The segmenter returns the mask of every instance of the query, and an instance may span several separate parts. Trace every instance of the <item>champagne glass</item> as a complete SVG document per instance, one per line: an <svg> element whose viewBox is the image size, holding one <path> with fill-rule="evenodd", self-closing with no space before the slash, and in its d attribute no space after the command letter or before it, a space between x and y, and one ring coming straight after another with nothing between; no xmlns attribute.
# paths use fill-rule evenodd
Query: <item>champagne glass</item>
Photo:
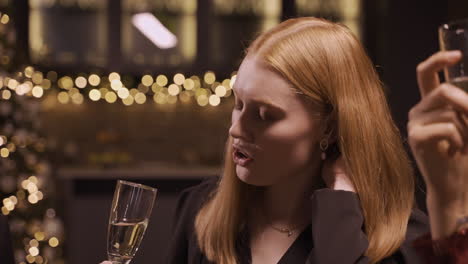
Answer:
<svg viewBox="0 0 468 264"><path fill-rule="evenodd" d="M109 220L107 247L108 260L115 264L128 264L134 256L139 247L145 232L153 206L157 191L157 189L140 184L119 180L116 187L114 194Z"/></svg>
<svg viewBox="0 0 468 264"><path fill-rule="evenodd" d="M439 39L441 50L447 51L450 50L458 50L462 52L463 56L461 60L457 64L444 68L445 77L446 81L451 83L467 92L468 92L468 19L451 22L443 25L439 27Z"/></svg>

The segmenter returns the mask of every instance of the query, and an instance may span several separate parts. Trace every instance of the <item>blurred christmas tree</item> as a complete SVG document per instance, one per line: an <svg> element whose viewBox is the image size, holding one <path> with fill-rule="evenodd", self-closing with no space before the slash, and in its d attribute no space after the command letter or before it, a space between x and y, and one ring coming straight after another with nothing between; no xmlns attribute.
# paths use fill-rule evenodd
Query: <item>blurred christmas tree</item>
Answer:
<svg viewBox="0 0 468 264"><path fill-rule="evenodd" d="M62 255L62 248L64 235L62 222L57 216L55 208L55 188L50 165L50 145L40 132L39 112L40 100L31 96L33 85L31 81L34 70L29 66L25 71L17 72L21 65L15 59L15 53L20 52L15 50L16 32L11 18L12 4L1 5L0 22L0 200L1 214L8 215L14 242L15 256L17 263L51 263L55 264L64 263Z"/></svg>

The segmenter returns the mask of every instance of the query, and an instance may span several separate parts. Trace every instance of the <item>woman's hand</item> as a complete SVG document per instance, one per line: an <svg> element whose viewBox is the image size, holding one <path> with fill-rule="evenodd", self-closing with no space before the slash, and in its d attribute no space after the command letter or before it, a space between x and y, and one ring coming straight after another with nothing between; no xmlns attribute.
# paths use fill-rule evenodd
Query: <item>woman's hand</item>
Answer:
<svg viewBox="0 0 468 264"><path fill-rule="evenodd" d="M340 155L336 160L328 160L330 159L325 160L324 164L322 168L322 176L324 181L328 188L335 190L342 190L347 191L356 192L354 186L350 180L346 173L346 167L344 161Z"/></svg>
<svg viewBox="0 0 468 264"><path fill-rule="evenodd" d="M434 239L448 236L455 231L457 219L467 213L468 199L468 115L468 94L459 88L447 83L440 84L438 74L444 67L455 64L461 57L461 53L457 51L450 52L438 52L417 66L417 77L422 100L409 112L408 133L409 143L418 166L423 176L427 189L427 203L431 225L431 232Z"/></svg>

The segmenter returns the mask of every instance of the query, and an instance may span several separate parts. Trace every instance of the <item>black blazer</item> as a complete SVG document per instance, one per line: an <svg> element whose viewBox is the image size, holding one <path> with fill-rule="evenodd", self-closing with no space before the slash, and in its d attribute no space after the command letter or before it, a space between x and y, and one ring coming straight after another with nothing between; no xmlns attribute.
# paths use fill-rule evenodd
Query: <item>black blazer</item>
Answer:
<svg viewBox="0 0 468 264"><path fill-rule="evenodd" d="M279 261L279 264L301 263L310 264L351 264L355 263L362 264L369 263L369 259L364 255L368 245L367 237L362 230L364 221L358 197L355 193L344 191L336 191L329 189L318 189L311 198L312 222L299 236ZM199 210L216 186L218 178L214 177L198 185L187 189L181 193L177 207L175 218L174 234L168 254L166 263L173 264L210 264L199 248L194 230L194 221ZM380 262L384 264L423 263L410 244L414 239L429 232L427 217L420 210L414 209L409 220L406 239L397 252ZM240 263L251 263L251 256L248 233L244 232L239 235L236 248Z"/></svg>
<svg viewBox="0 0 468 264"><path fill-rule="evenodd" d="M0 214L0 263L5 264L15 264L14 260L12 247L10 233L9 227L6 216Z"/></svg>

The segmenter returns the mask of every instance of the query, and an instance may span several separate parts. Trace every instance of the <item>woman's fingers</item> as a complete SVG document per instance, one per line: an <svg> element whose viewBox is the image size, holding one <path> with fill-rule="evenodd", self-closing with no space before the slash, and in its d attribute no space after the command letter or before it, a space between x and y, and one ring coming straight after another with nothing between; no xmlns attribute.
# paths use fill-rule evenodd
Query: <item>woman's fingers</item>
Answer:
<svg viewBox="0 0 468 264"><path fill-rule="evenodd" d="M458 113L451 109L447 108L440 108L442 109L437 109L433 111L424 113L415 121L410 121L409 127L415 123L418 125L427 125L437 123L447 123L449 122L454 124L462 137L466 148L468 145L468 124L466 118L463 118L462 114Z"/></svg>
<svg viewBox="0 0 468 264"><path fill-rule="evenodd" d="M423 97L430 92L438 87L439 83L438 72L442 70L444 67L455 64L460 59L462 55L460 51L439 51L424 61L420 63L417 67L417 78L421 95Z"/></svg>
<svg viewBox="0 0 468 264"><path fill-rule="evenodd" d="M443 141L445 140L449 142L449 147L448 151L449 155L453 155L457 150L462 150L464 146L463 138L456 126L450 122L445 123L435 123L427 125L415 125L409 128L408 133L409 141L415 151L421 150L425 151L427 145L431 148L435 146L439 146L439 142Z"/></svg>
<svg viewBox="0 0 468 264"><path fill-rule="evenodd" d="M457 87L447 83L444 83L434 90L428 94L426 96L415 108L415 112L428 112L438 108L445 108L447 105L458 111L468 117L468 93Z"/></svg>

